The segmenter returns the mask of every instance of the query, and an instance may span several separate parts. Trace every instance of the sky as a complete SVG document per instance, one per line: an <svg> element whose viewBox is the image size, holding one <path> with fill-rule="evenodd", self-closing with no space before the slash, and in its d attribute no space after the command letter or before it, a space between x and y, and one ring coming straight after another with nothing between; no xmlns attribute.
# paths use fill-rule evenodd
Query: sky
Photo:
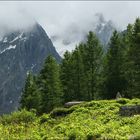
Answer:
<svg viewBox="0 0 140 140"><path fill-rule="evenodd" d="M11 30L15 30L18 28L29 28L33 25L34 21L37 21L45 30L50 38L56 37L57 35L57 40L53 40L54 45L59 52L61 52L65 46L61 43L64 38L74 39L74 38L78 39L76 40L71 45L66 47L70 47L74 46L80 41L82 37L82 33L86 32L91 29L93 28L94 23L96 20L95 14L98 13L102 13L104 16L106 20L112 20L115 25L118 29L123 30L125 29L128 23L133 23L135 20L135 18L140 16L140 2L138 1L29 1L31 2L25 1L8 1L1 1L0 4L0 35L1 35ZM71 31L72 27L76 28L72 30ZM77 30L76 32L75 34L75 30Z"/></svg>

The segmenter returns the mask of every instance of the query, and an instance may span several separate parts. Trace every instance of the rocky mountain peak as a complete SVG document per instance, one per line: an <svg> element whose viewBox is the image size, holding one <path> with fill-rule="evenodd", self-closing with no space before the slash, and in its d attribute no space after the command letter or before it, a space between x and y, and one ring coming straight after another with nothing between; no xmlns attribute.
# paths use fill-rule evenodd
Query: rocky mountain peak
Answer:
<svg viewBox="0 0 140 140"><path fill-rule="evenodd" d="M50 55L54 56L59 63L61 59L59 55L56 51L51 41L46 33L42 27L37 23L29 30L18 30L7 34L2 37L1 36L0 43L0 114L4 113L8 113L16 109L19 105L19 101L21 94L22 89L24 85L26 74L28 71L32 71L34 73L38 73L40 70L46 57Z"/></svg>

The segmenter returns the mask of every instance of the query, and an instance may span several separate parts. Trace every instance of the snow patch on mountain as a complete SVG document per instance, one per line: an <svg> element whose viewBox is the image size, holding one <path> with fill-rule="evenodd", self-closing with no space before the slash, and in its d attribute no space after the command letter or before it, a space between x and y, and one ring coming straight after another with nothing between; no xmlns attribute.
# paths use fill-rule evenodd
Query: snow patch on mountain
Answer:
<svg viewBox="0 0 140 140"><path fill-rule="evenodd" d="M22 39L23 33L23 31L19 36L15 37L12 41L9 42L12 43L18 40L18 39Z"/></svg>
<svg viewBox="0 0 140 140"><path fill-rule="evenodd" d="M5 37L3 41L3 43L6 43L7 41L7 37Z"/></svg>
<svg viewBox="0 0 140 140"><path fill-rule="evenodd" d="M4 53L6 51L11 49L15 49L16 47L16 45L12 46L14 45L10 45L9 47L0 52L0 54Z"/></svg>

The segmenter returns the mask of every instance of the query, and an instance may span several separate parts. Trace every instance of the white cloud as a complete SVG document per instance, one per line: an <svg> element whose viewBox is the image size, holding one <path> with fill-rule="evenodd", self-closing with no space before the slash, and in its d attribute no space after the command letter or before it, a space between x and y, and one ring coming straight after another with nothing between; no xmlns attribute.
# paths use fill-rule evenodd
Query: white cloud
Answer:
<svg viewBox="0 0 140 140"><path fill-rule="evenodd" d="M1 1L0 4L0 33L2 33L6 30L10 30L18 28L25 28L29 27L34 23L34 19L40 23L46 31L49 36L52 36L57 35L61 38L55 42L54 43L57 48L61 50L62 46L62 42L64 38L68 38L71 39L75 38L78 40L74 43L76 43L80 40L81 36L79 35L74 34L74 30L71 30L71 26L74 26L76 31L77 29L79 34L80 33L86 32L91 29L92 29L95 21L95 13L103 13L103 14L107 20L111 20L115 23L118 28L124 29L127 25L129 23L133 23L136 17L140 16L140 2L138 1L31 1L20 1L14 1L8 2Z"/></svg>

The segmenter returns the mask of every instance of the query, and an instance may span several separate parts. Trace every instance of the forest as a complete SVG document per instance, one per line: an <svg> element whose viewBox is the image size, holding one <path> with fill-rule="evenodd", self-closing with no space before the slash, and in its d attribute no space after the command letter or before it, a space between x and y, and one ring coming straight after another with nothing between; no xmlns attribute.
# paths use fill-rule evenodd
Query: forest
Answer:
<svg viewBox="0 0 140 140"><path fill-rule="evenodd" d="M136 98L140 98L140 20L138 17L134 24L129 24L124 32L120 32L114 31L110 40L107 46L102 46L99 40L93 32L89 32L85 41L80 43L76 47L72 52L65 52L64 57L59 65L52 56L48 56L45 61L44 65L42 69L38 75L33 75L30 71L28 74L23 91L20 103L20 109L25 109L29 110L34 109L36 110L38 114L47 113L54 109L54 108L63 106L65 102L74 101L87 101L96 100L111 99L115 99L117 94L124 98L130 98L128 99Z"/></svg>
<svg viewBox="0 0 140 140"><path fill-rule="evenodd" d="M72 52L65 52L64 56L62 59L61 63L57 63L55 59L51 56L48 56L45 61L42 69L39 74L33 75L31 71L28 72L24 87L22 91L19 110L7 115L0 116L0 138L3 140L139 140L140 138L140 70L140 20L138 17L134 24L129 24L126 30L122 32L114 31L110 40L107 46L102 46L99 40L93 32L89 32L85 41L80 43ZM64 107L64 104L72 101L83 101L82 103L68 108Z"/></svg>

